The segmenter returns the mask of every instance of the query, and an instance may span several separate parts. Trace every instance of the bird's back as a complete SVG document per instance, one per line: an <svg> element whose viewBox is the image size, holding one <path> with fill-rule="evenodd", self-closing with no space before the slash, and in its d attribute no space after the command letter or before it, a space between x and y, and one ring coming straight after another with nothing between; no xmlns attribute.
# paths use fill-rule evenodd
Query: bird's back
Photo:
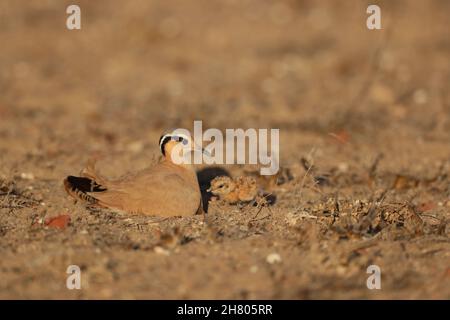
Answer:
<svg viewBox="0 0 450 320"><path fill-rule="evenodd" d="M112 208L131 213L136 213L149 215L172 216L183 216L195 214L200 206L201 196L195 171L189 168L178 166L166 161L162 161L154 166L123 178L111 181L104 181L102 186L105 190L101 192L86 192L87 195L95 199L97 205L104 207Z"/></svg>

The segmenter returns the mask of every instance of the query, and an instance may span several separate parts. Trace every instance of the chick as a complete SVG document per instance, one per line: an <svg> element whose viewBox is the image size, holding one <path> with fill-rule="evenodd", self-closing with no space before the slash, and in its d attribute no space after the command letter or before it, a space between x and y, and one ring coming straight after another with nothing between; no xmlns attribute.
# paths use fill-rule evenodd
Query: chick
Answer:
<svg viewBox="0 0 450 320"><path fill-rule="evenodd" d="M256 181L253 177L248 177L242 176L235 179L225 176L220 176L215 178L211 182L211 187L207 191L218 197L226 202L230 204L235 204L239 202L249 202L254 200L257 198L259 190Z"/></svg>

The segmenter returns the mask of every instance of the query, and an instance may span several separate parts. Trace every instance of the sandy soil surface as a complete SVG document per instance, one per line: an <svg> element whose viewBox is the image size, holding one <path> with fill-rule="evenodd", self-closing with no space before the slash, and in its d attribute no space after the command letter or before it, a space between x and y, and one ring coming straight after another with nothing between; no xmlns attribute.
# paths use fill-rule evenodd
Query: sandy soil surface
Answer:
<svg viewBox="0 0 450 320"><path fill-rule="evenodd" d="M447 1L381 1L383 30L369 31L366 27L366 1L258 1L254 0L200 1L77 1L82 11L82 30L70 31L65 27L67 1L2 1L0 10L0 298L91 299L126 298L258 298L291 299L340 298L450 298L450 40ZM162 218L119 214L106 210L91 210L67 196L61 182L67 174L78 174L90 156L100 156L100 172L112 178L147 167L158 160L158 136L167 128L179 127L192 128L194 120L202 120L205 128L280 128L282 170L275 184L260 178L258 183L277 198L272 206L230 205L215 201L209 204L207 216ZM82 290L66 289L67 266L77 265L81 267ZM366 286L368 265L381 267L382 290L369 290ZM246 166L220 166L231 176L251 174ZM200 182L205 190L215 168L201 167Z"/></svg>

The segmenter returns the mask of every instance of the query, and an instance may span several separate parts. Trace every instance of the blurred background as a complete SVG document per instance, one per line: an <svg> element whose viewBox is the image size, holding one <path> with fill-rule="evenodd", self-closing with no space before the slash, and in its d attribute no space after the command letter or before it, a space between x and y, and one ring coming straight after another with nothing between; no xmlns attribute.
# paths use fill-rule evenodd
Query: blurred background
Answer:
<svg viewBox="0 0 450 320"><path fill-rule="evenodd" d="M368 1L316 1L298 0L276 1L177 1L77 1L81 9L82 30L66 30L66 8L72 1L5 1L0 3L0 40L2 44L0 55L0 107L3 139L22 139L20 144L8 144L9 153L16 148L30 150L51 148L55 143L66 152L72 152L74 147L102 148L108 142L112 149L141 140L145 147L154 148L160 132L168 127L192 127L193 119L204 120L204 127L233 128L238 127L281 128L283 133L297 135L345 129L368 134L368 139L382 130L396 129L403 122L402 132L424 130L431 133L438 129L449 133L448 113L449 55L448 1L378 1L382 11L382 30L369 31L366 27Z"/></svg>

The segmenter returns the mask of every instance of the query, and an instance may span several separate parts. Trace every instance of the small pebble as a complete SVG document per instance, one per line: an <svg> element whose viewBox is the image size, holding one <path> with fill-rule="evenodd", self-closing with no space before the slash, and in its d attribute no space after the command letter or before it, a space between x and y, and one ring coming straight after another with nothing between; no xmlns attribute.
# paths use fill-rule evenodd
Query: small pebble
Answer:
<svg viewBox="0 0 450 320"><path fill-rule="evenodd" d="M269 264L273 264L280 263L282 260L279 254L277 253L273 253L269 254L266 258L266 260Z"/></svg>
<svg viewBox="0 0 450 320"><path fill-rule="evenodd" d="M154 248L154 252L158 254L169 256L170 254L171 253L167 250L159 246L157 246Z"/></svg>
<svg viewBox="0 0 450 320"><path fill-rule="evenodd" d="M348 172L349 168L349 167L348 163L342 162L338 164L338 169L339 171L344 173L347 172Z"/></svg>
<svg viewBox="0 0 450 320"><path fill-rule="evenodd" d="M338 267L337 265L336 271L339 276L342 276L346 274L347 272L347 268L345 266L339 265Z"/></svg>

